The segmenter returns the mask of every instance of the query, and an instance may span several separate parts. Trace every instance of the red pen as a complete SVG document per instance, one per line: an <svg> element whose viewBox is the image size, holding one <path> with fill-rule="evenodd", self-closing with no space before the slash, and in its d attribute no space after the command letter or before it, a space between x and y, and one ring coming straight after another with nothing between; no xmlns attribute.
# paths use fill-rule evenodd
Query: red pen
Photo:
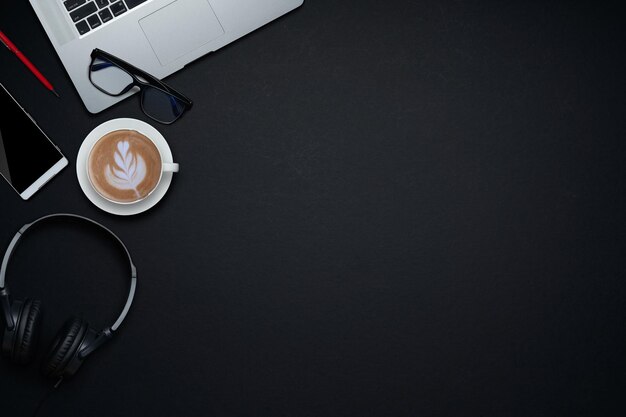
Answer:
<svg viewBox="0 0 626 417"><path fill-rule="evenodd" d="M17 56L20 60L37 78L45 87L58 97L59 97L58 93L54 89L52 85L39 71L30 61L10 40L1 30L0 32L0 41L13 53Z"/></svg>

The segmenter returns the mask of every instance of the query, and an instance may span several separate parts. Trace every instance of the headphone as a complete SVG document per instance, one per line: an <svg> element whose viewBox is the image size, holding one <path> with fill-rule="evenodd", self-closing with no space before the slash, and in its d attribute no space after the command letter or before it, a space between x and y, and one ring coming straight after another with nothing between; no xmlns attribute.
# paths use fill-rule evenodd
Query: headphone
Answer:
<svg viewBox="0 0 626 417"><path fill-rule="evenodd" d="M0 270L0 299L5 326L2 342L2 353L16 363L26 364L32 361L36 348L42 314L41 301L29 298L10 300L8 290L5 284L6 273L8 264L18 243L24 234L34 226L59 218L70 218L94 225L107 232L122 248L128 258L131 276L130 289L122 312L114 323L97 332L83 319L75 316L66 321L54 340L44 360L41 370L45 376L60 379L73 376L87 357L111 339L129 312L135 293L137 278L137 273L128 250L120 238L107 228L94 220L74 214L59 213L45 216L22 226L12 239L4 255Z"/></svg>

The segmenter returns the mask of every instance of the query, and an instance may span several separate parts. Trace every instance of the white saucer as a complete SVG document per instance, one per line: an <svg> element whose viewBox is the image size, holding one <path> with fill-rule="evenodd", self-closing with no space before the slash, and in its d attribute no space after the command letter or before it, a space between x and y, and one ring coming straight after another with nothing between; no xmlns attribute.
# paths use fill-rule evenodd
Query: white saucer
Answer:
<svg viewBox="0 0 626 417"><path fill-rule="evenodd" d="M115 215L126 216L138 214L147 211L159 202L165 195L168 190L172 180L173 172L163 172L161 181L155 190L145 199L133 204L117 204L109 201L100 196L91 186L87 173L87 161L90 149L99 138L110 132L123 129L134 130L152 139L159 150L164 162L173 163L173 157L169 145L161 133L152 126L142 121L128 118L119 118L103 123L91 131L84 140L79 150L76 163L77 178L83 192L93 204L102 210Z"/></svg>

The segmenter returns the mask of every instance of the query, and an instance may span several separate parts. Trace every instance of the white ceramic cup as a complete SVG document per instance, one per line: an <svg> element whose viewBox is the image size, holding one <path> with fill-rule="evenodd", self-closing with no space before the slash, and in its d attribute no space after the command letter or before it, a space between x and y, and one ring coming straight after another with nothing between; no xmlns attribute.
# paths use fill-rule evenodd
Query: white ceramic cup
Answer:
<svg viewBox="0 0 626 417"><path fill-rule="evenodd" d="M113 203L123 205L131 205L142 201L149 197L159 186L163 178L163 173L168 172L175 173L179 171L179 163L173 163L163 162L163 156L160 149L152 138L147 134L137 129L129 128L128 129L120 128L118 129L113 129L102 134L99 139L92 144L89 150L87 158L86 169L87 177L92 188L99 195L106 200ZM161 169L159 174L159 178L154 187L144 197L128 202L117 201L103 195L93 183L89 173L89 161L91 157L91 153L96 145L106 136L112 133L121 130L128 130L137 132L151 141L159 154L159 158L161 161Z"/></svg>

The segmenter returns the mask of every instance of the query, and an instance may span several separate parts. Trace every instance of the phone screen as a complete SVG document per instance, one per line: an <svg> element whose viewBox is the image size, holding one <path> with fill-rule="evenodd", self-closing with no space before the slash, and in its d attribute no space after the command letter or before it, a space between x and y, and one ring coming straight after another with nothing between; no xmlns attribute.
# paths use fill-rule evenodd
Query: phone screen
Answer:
<svg viewBox="0 0 626 417"><path fill-rule="evenodd" d="M28 116L6 90L0 85L0 128L0 172L16 191L21 194L63 158L62 154L32 120Z"/></svg>

